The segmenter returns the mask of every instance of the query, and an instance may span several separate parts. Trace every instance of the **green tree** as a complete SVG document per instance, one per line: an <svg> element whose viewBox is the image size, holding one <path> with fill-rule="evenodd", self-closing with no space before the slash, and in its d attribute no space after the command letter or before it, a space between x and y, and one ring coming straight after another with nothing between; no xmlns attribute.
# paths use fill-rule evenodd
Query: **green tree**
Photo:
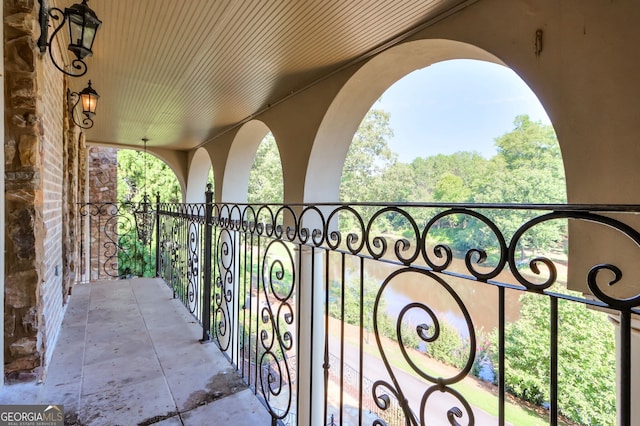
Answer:
<svg viewBox="0 0 640 426"><path fill-rule="evenodd" d="M559 301L559 330L558 337L559 359L558 387L559 391L558 404L563 415L580 424L591 425L614 425L616 412L615 389L616 366L614 329L603 313L594 311L579 303ZM550 298L535 294L526 294L521 297L521 317L518 321L508 324L505 329L505 380L508 390L516 396L542 406L549 401L549 335ZM492 347L497 348L497 331L492 337ZM497 354L493 353L493 364L497 365Z"/></svg>
<svg viewBox="0 0 640 426"><path fill-rule="evenodd" d="M552 126L530 120L528 116L524 115L515 117L513 130L495 139L498 152L496 157L492 159L492 164L488 171L478 183L475 193L474 201L479 202L544 203L566 203L566 195L564 170L559 145Z"/></svg>
<svg viewBox="0 0 640 426"><path fill-rule="evenodd" d="M249 203L282 203L284 199L282 169L278 148L273 136L270 132L260 144L255 156L249 178L248 191L247 199Z"/></svg>
<svg viewBox="0 0 640 426"><path fill-rule="evenodd" d="M467 200L461 200L459 196L454 197L457 199L450 199L446 193L441 193L436 197L435 192L439 183L443 178L450 179L450 175L457 176L461 181L464 187L469 191L473 189L476 183L484 174L488 161L479 154L475 152L457 152L449 155L441 154L425 158L417 158L412 161L411 166L414 172L415 178L415 185L418 190L415 197L412 201L418 201L427 202L431 201L450 202L469 201Z"/></svg>
<svg viewBox="0 0 640 426"><path fill-rule="evenodd" d="M474 153L458 153L451 155L440 155L413 162L415 173L429 189L426 191L434 201L447 202L495 203L566 203L565 181L559 147L553 128L540 122L532 122L528 116L518 116L514 121L514 130L496 138L498 154L489 161ZM496 249L497 240L487 226L476 220L460 216L446 218L435 233L456 250L463 251L474 248ZM562 245L566 235L566 221L538 224L521 238L519 247L523 261L534 247L545 251ZM497 224L508 241L516 230L539 213L515 210L487 211L486 215Z"/></svg>
<svg viewBox="0 0 640 426"><path fill-rule="evenodd" d="M407 202L412 201L416 190L414 173L412 168L409 164L398 162L394 162L385 170L380 178L375 184L376 188L372 188L376 192L375 196L377 201L390 202Z"/></svg>
<svg viewBox="0 0 640 426"><path fill-rule="evenodd" d="M496 139L498 154L493 158L484 178L478 180L473 192L473 201L481 203L566 203L566 191L563 165L558 142L552 126L530 120L527 115L515 117L513 130ZM535 248L545 250L560 246L567 234L566 221L555 221L537 225L523 236L520 248L523 259L527 250ZM515 210L496 212L492 217L508 239L524 223L540 213Z"/></svg>
<svg viewBox="0 0 640 426"><path fill-rule="evenodd" d="M388 139L394 135L389 123L390 114L382 110L372 109L365 116L352 140L343 168L340 190L340 201L347 202L380 201L381 194L378 190L381 186L383 177L386 171L397 162L397 155L392 152L388 145ZM385 182L386 185L392 182Z"/></svg>
<svg viewBox="0 0 640 426"><path fill-rule="evenodd" d="M551 173L558 177L564 177L560 150L555 133L552 126L545 125L539 121L533 121L526 115L519 115L514 120L514 130L496 138L496 145L498 149L498 155L504 158L508 169L512 170L531 167L547 169Z"/></svg>
<svg viewBox="0 0 640 426"><path fill-rule="evenodd" d="M448 202L467 202L471 196L471 189L465 183L461 177L449 172L445 172L436 183L433 196L434 196L435 201Z"/></svg>
<svg viewBox="0 0 640 426"><path fill-rule="evenodd" d="M160 193L161 202L183 202L179 183L175 175L168 165L153 155L139 151L123 149L117 151L117 168L118 180L117 197L119 203L132 203L136 205L143 200L144 192L149 196L149 202L154 206L156 201L156 194ZM121 215L118 220L118 243L121 247L118 251L118 271L119 275L138 274L145 276L152 276L155 272L155 256L152 251L154 236L153 232L145 245L138 237L135 222L132 212L132 208L124 208L119 211Z"/></svg>
<svg viewBox="0 0 640 426"><path fill-rule="evenodd" d="M181 187L172 169L163 161L153 155L134 150L122 149L117 152L118 196L118 202L141 202L144 191L149 195L151 203L155 203L155 196L159 191L162 202L182 202Z"/></svg>

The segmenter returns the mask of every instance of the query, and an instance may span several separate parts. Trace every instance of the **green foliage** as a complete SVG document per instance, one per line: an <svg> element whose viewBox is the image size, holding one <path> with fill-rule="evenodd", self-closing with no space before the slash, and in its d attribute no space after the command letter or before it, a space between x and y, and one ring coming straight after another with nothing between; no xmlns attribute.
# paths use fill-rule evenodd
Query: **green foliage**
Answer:
<svg viewBox="0 0 640 426"><path fill-rule="evenodd" d="M380 183L376 189L376 193L369 196L372 200L380 201L381 200L395 200L401 202L406 202L411 201L414 197L415 191L420 189L415 186L414 179L414 172L411 165L399 162L393 162L384 172L379 180Z"/></svg>
<svg viewBox="0 0 640 426"><path fill-rule="evenodd" d="M580 303L559 301L559 332L558 337L559 359L559 372L558 376L559 396L558 404L561 412L570 419L580 424L591 425L613 425L615 421L616 406L615 397L615 339L613 327L608 322L605 315L587 308ZM506 384L509 391L519 398L541 405L549 401L549 376L550 302L548 297L532 294L526 294L521 297L521 318L505 327ZM494 348L497 341L497 333L492 336ZM493 353L493 363L497 366L497 354Z"/></svg>
<svg viewBox="0 0 640 426"><path fill-rule="evenodd" d="M170 167L155 156L139 151L125 149L117 151L117 168L118 180L117 197L119 203L138 203L142 201L145 192L148 196L149 202L154 206L156 201L156 193L160 194L161 202L182 202L182 196L179 182ZM145 246L138 240L136 230L135 221L130 213L125 213L119 218L118 240L121 248L118 252L118 265L119 275L125 275L129 274L145 276L153 276L155 272L155 253L152 249L155 245L155 234L151 235L152 240Z"/></svg>
<svg viewBox="0 0 640 426"><path fill-rule="evenodd" d="M487 203L566 203L566 195L564 171L559 146L552 127L541 123L531 121L528 116L518 116L514 121L514 130L496 139L499 154L491 160L490 170L474 189L474 202ZM523 236L521 251L534 248L546 250L560 246L567 232L565 220L539 224ZM534 216L537 212L515 211L502 211L492 217L508 239L518 227Z"/></svg>
<svg viewBox="0 0 640 426"><path fill-rule="evenodd" d="M431 157L414 159L411 164L415 178L415 185L418 191L412 201L466 202L470 201L476 184L483 179L488 167L489 160L484 159L481 155L475 152L458 152L450 155L440 154ZM463 189L465 193L460 193Z"/></svg>
<svg viewBox="0 0 640 426"><path fill-rule="evenodd" d="M344 284L344 292L341 284L337 281L332 281L330 287L330 294L329 315L338 319L343 319L345 323L357 326L360 326L360 306L363 305L363 327L368 331L373 331L373 323L374 319L372 314L375 306L375 301L379 288L379 284L372 280L365 280L363 285L364 291L362 295L361 294L359 282L355 279L348 279ZM395 325L387 313L385 299L381 297L378 307L378 331L383 335L395 339ZM344 300L344 316L342 316L342 300Z"/></svg>
<svg viewBox="0 0 640 426"><path fill-rule="evenodd" d="M354 137L344 164L340 192L341 201L421 202L514 203L565 203L566 196L563 166L558 143L552 127L538 122L531 121L528 116L517 116L514 121L514 130L496 138L498 153L493 159L486 159L474 152L460 152L448 155L441 154L425 158L417 158L410 164L399 163L395 154L390 151L387 140L394 134L389 126L389 113L373 109L366 115ZM497 240L488 227L477 220L466 217L459 220L449 217L434 226L434 234L429 236L461 252L481 246L490 253L497 248ZM557 221L537 225L520 239L522 255L534 248L545 251L563 247L566 233L566 221ZM512 210L488 213L508 239L523 224L532 218L536 213ZM376 232L400 234L406 233L406 221L397 221L392 214L374 223ZM435 212L419 208L412 214L419 225L425 223ZM339 223L343 233L355 224L348 219ZM371 213L364 207L361 213L365 218Z"/></svg>
<svg viewBox="0 0 640 426"><path fill-rule="evenodd" d="M457 153L449 156L441 155L424 159L417 159L412 163L424 185L433 189L427 191L435 201L445 202L496 203L566 203L564 172L558 144L552 127L538 122L533 122L526 116L517 116L514 122L515 129L496 139L498 153L494 158L487 160L474 153ZM454 226L455 218L448 218L437 224L434 236L459 252L478 247L495 248L496 241L488 227L473 219L460 219ZM522 252L533 249L546 250L562 246L566 233L566 221L556 221L538 225L526 233L520 241ZM506 210L487 214L495 222L508 240L519 227L535 216L536 212Z"/></svg>
<svg viewBox="0 0 640 426"><path fill-rule="evenodd" d="M468 342L462 338L457 330L446 321L440 321L440 332L438 338L433 342L427 344L427 352L429 356L446 364L460 368L464 366L468 358L469 350Z"/></svg>
<svg viewBox="0 0 640 426"><path fill-rule="evenodd" d="M182 202L181 188L174 172L165 162L150 154L134 150L122 149L117 152L118 194L118 202L141 202L144 192L148 194L151 203L155 204L155 194L160 193L161 202Z"/></svg>
<svg viewBox="0 0 640 426"><path fill-rule="evenodd" d="M249 203L282 203L284 199L282 169L279 151L273 135L269 133L260 144L254 158L253 165L249 176L248 193L247 199Z"/></svg>
<svg viewBox="0 0 640 426"><path fill-rule="evenodd" d="M527 115L518 115L514 121L514 130L496 139L496 144L498 148L498 155L502 157L510 170L533 167L548 168L549 173L558 177L564 177L562 163L558 161L561 157L560 149L553 128L538 122L533 122Z"/></svg>
<svg viewBox="0 0 640 426"><path fill-rule="evenodd" d="M435 201L462 202L467 202L471 196L471 190L465 184L461 177L450 172L445 172L436 183L433 196Z"/></svg>
<svg viewBox="0 0 640 426"><path fill-rule="evenodd" d="M389 195L389 191L396 191L396 186L387 187L384 177L387 172L400 176L409 173L409 169L394 167L398 157L390 150L387 140L394 135L389 125L389 113L381 110L373 109L367 113L354 136L344 163L340 189L340 198L343 202L366 201L381 201L381 192ZM401 193L410 194L411 186L390 195L395 196Z"/></svg>
<svg viewBox="0 0 640 426"><path fill-rule="evenodd" d="M130 275L135 276L151 277L155 276L155 251L151 248L155 246L155 239L145 246L138 238L131 238L132 235L135 235L135 231L125 234L119 235L119 242L120 248L117 253L118 261L118 276L126 276Z"/></svg>

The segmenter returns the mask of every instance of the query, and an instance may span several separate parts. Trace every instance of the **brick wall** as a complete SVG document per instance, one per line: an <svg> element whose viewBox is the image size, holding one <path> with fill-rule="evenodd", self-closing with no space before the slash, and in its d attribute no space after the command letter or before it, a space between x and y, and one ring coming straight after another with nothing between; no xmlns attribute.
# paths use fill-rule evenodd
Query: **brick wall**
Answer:
<svg viewBox="0 0 640 426"><path fill-rule="evenodd" d="M42 172L44 237L43 246L44 279L39 292L39 341L44 359L44 366L48 364L59 330L64 312L62 270L63 243L62 236L63 202L63 188L65 184L65 171L63 167L64 151L64 140L67 130L64 125L65 118L64 101L66 89L63 76L49 61L42 60L38 82L41 101L38 110L43 130L42 139ZM64 211L68 206L64 205Z"/></svg>
<svg viewBox="0 0 640 426"><path fill-rule="evenodd" d="M79 278L79 254L80 246L79 242L80 234L79 229L80 225L79 220L80 184L80 154L84 148L84 135L76 126L69 126L66 133L64 151L65 158L63 162L66 166L66 184L63 189L63 205L68 208L63 209L62 224L63 253L72 254L63 256L63 281L62 296L65 303L71 292L71 287Z"/></svg>

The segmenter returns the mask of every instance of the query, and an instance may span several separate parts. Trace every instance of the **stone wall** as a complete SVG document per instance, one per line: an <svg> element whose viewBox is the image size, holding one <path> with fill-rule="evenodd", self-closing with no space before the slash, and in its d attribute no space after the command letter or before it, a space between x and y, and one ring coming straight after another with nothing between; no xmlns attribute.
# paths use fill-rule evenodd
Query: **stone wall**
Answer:
<svg viewBox="0 0 640 426"><path fill-rule="evenodd" d="M117 149L93 146L88 149L88 202L99 204L117 202ZM113 209L109 208L100 210L94 209L89 209L93 213L101 212L105 214L90 214L88 227L91 236L95 236L88 241L89 249L90 280L108 277L110 274L117 273L118 263L116 257L108 256L110 252L112 255L115 251L109 246L105 247L107 234L112 235L109 231L109 224L113 224Z"/></svg>
<svg viewBox="0 0 640 426"><path fill-rule="evenodd" d="M115 203L117 200L117 149L104 147L93 146L88 149L89 200L90 203Z"/></svg>
<svg viewBox="0 0 640 426"><path fill-rule="evenodd" d="M71 148L72 131L69 130L65 102L66 81L64 75L55 69L47 56L41 56L35 42L40 32L37 17L39 3L34 0L4 0L5 94L5 280L4 332L5 382L42 379L56 340L64 312L65 302L72 280L69 266L75 263L74 245L69 240L73 233L62 220L70 217L72 193L77 193L78 182L70 178L69 164L77 163L78 150Z"/></svg>
<svg viewBox="0 0 640 426"><path fill-rule="evenodd" d="M42 365L42 348L38 341L38 319L37 300L39 287L44 278L42 242L44 238L42 181L41 177L42 159L41 137L43 129L37 112L37 55L33 36L34 28L34 1L6 0L4 4L6 110L5 127L5 200L6 216L5 239L5 349L5 376L8 380L36 378Z"/></svg>

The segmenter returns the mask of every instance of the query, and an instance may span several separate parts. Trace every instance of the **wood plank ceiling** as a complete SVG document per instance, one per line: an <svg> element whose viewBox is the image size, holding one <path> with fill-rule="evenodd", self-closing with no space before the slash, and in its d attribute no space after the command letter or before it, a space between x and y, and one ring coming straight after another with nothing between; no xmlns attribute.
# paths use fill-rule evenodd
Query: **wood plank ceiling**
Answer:
<svg viewBox="0 0 640 426"><path fill-rule="evenodd" d="M149 137L149 146L180 150L192 149L262 109L421 24L433 20L467 4L469 0L245 0L90 0L88 4L103 22L95 40L93 57L87 59L89 71L85 77L71 79L72 90L82 90L90 79L101 96L94 125L86 134L90 142L140 145L141 137ZM80 0L57 0L54 5L64 8Z"/></svg>

